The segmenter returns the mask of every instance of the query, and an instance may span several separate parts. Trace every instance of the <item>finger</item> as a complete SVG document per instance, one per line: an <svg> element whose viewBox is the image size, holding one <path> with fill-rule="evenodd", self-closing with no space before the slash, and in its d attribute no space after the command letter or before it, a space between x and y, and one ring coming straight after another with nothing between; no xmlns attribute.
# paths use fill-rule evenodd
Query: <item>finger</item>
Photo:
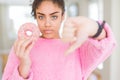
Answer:
<svg viewBox="0 0 120 80"><path fill-rule="evenodd" d="M22 54L20 55L26 55L26 53L25 53L27 49L32 43L32 39L27 39L29 40L24 41L22 46L21 47L21 52Z"/></svg>
<svg viewBox="0 0 120 80"><path fill-rule="evenodd" d="M17 41L19 40L16 40L13 46L14 47L14 51L16 55L16 49Z"/></svg>
<svg viewBox="0 0 120 80"><path fill-rule="evenodd" d="M75 41L76 41L76 37L73 37L69 38L61 38L62 41L66 43L71 43Z"/></svg>
<svg viewBox="0 0 120 80"><path fill-rule="evenodd" d="M22 55L21 50L22 47L24 42L25 42L26 39L19 39L16 44L16 55L18 56Z"/></svg>
<svg viewBox="0 0 120 80"><path fill-rule="evenodd" d="M62 41L65 42L73 42L75 40L76 32L77 28L73 27L69 28L67 28L67 29L63 31L62 36Z"/></svg>
<svg viewBox="0 0 120 80"><path fill-rule="evenodd" d="M65 53L65 55L71 54L72 52L78 48L81 44L82 43L76 42L72 44L73 45L69 47Z"/></svg>
<svg viewBox="0 0 120 80"><path fill-rule="evenodd" d="M65 53L65 55L67 55L71 53L81 46L87 39L89 37L86 35L83 36L82 34L81 36L79 35L78 34L76 42L73 43L68 49Z"/></svg>
<svg viewBox="0 0 120 80"><path fill-rule="evenodd" d="M21 41L20 40L16 40L15 45L15 53L18 57L19 54L20 44Z"/></svg>
<svg viewBox="0 0 120 80"><path fill-rule="evenodd" d="M29 54L34 44L34 42L32 42L28 47L25 52L26 52L26 55L30 55Z"/></svg>

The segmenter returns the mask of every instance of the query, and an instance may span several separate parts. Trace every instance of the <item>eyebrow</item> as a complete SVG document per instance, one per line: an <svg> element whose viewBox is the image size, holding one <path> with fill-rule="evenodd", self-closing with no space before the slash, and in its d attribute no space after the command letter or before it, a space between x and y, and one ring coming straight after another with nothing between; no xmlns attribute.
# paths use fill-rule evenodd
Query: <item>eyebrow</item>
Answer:
<svg viewBox="0 0 120 80"><path fill-rule="evenodd" d="M57 11L50 14L51 15L58 13L61 13ZM44 15L45 15L45 14L38 12L37 13L37 14Z"/></svg>

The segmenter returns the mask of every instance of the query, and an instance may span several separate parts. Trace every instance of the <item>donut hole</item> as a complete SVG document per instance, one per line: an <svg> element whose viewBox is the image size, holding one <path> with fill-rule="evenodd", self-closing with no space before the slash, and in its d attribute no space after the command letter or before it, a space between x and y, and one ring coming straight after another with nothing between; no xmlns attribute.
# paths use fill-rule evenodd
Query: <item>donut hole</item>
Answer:
<svg viewBox="0 0 120 80"><path fill-rule="evenodd" d="M33 33L31 32L33 31L28 30L25 32L26 35L30 37L30 35L31 37Z"/></svg>

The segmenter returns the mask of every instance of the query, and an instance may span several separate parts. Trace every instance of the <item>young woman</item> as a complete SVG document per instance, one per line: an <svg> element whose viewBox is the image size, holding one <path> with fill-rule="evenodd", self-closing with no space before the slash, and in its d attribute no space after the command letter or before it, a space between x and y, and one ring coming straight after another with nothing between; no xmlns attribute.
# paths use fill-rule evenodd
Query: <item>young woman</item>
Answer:
<svg viewBox="0 0 120 80"><path fill-rule="evenodd" d="M7 64L5 68L2 80L86 80L90 73L102 62L111 55L111 52L115 46L115 41L112 33L108 25L108 24L105 23L101 21L97 22L88 18L79 16L77 17L72 18L68 18L65 22L62 35L63 36L61 39L59 32L61 24L64 19L64 1L62 0L34 0L32 7L32 11L33 15L37 21L39 29L42 34L36 42L33 42L32 38L24 39L17 39L10 53ZM66 43L62 42L65 41Z"/></svg>

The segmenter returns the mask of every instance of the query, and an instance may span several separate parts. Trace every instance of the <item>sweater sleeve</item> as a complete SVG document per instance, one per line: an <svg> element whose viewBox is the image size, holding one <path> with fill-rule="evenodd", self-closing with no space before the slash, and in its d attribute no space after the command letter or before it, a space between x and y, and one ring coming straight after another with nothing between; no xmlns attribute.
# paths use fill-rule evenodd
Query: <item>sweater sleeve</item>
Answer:
<svg viewBox="0 0 120 80"><path fill-rule="evenodd" d="M26 80L19 75L18 69L19 61L15 54L14 55L14 51L12 47L10 54L9 54L7 63L3 73L2 80L24 80ZM31 69L29 75L28 79L25 79L27 80L33 80L33 74Z"/></svg>
<svg viewBox="0 0 120 80"><path fill-rule="evenodd" d="M106 38L103 39L99 41L94 39L90 38L79 48L80 52L80 59L81 63L82 73L83 80L86 80L87 78L90 74L97 66L108 58L111 54L113 50L116 45L116 41L110 28L108 24L106 23L104 27L105 30L107 35Z"/></svg>

